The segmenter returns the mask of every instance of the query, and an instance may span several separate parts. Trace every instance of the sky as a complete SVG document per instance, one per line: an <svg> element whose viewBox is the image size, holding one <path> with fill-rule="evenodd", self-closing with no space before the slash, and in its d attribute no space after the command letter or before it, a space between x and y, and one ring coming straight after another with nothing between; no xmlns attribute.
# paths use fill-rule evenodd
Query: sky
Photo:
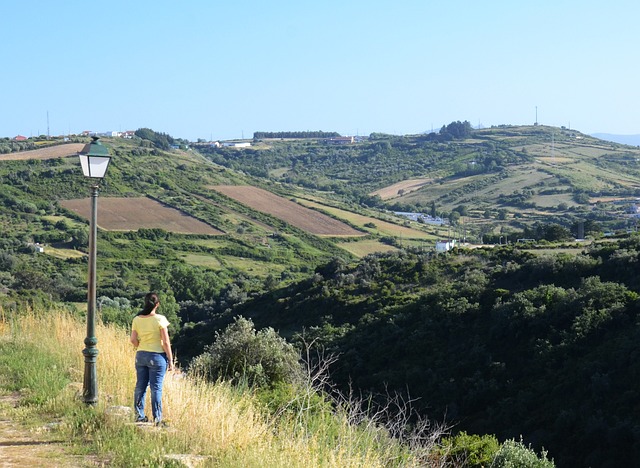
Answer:
<svg viewBox="0 0 640 468"><path fill-rule="evenodd" d="M539 124L569 127L585 133L640 134L640 25L640 1L540 0L536 2L444 0L323 0L180 0L108 0L0 0L0 137L135 130L143 126L178 138L216 140L251 138L254 131L336 131L343 135L367 135L373 132L408 134L434 131L453 121L468 121L474 126Z"/></svg>

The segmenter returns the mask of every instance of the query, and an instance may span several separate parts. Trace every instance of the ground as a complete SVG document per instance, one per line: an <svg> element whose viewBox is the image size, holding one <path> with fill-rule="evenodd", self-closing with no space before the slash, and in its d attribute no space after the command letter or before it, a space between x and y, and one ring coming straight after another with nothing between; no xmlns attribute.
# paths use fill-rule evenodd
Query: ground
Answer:
<svg viewBox="0 0 640 468"><path fill-rule="evenodd" d="M17 406L20 400L20 396L17 392L12 394L0 396L0 468L30 468L34 467L69 468L92 467L101 466L94 458L89 456L79 456L71 454L71 449L65 441L53 439L50 429L55 422L33 429L29 428L21 422L12 417L11 409Z"/></svg>

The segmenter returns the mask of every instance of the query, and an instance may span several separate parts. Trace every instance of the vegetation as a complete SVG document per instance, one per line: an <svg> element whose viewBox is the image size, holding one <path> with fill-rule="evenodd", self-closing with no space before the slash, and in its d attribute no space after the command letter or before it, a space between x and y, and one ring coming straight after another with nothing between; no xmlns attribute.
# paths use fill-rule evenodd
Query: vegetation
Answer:
<svg viewBox="0 0 640 468"><path fill-rule="evenodd" d="M636 226L629 210L639 190L638 149L604 142L564 128L504 126L474 131L467 122L451 122L436 134L405 136L375 134L354 144L333 147L317 140L323 136L263 141L250 148L201 148L202 153L185 149L184 141L144 128L135 139L104 139L115 157L100 191L101 197L148 197L217 228L222 234L214 236L172 233L170 227L98 233L98 289L100 318L112 327L128 326L146 291L161 291L164 311L170 317L177 353L184 367L211 380L205 388L222 379L234 400L236 392L251 392L268 418L283 413L300 417L311 404L317 417L326 418L325 408L348 407L342 420L357 421L365 410L395 440L413 441L396 421L445 420L455 426L448 439L423 439L417 451L394 445L392 457L399 465L426 447L452 464L453 452L462 465L497 463L496 452L504 451L503 464L546 448L560 466L632 466L640 461L634 383L638 369L633 359L638 310L638 238L629 234ZM87 221L62 207L60 201L87 197L88 191L75 159L4 160L0 156L0 303L12 316L26 304L43 311L62 305L73 313L86 299ZM365 232L359 240L317 236L211 189L221 185L251 185L322 212ZM329 357L321 390L300 382L292 358L292 350ZM433 252L434 239L458 237L497 248L461 249L442 256ZM447 218L450 224L438 226L397 216L393 210L419 212ZM417 187L382 198L372 192L409 179L425 181ZM401 403L390 408L389 401L411 401L411 412ZM90 427L103 424L86 415ZM309 359L311 369L323 359Z"/></svg>
<svg viewBox="0 0 640 468"><path fill-rule="evenodd" d="M457 121L444 126L438 133L402 136L373 134L366 140L346 146L328 146L312 139L281 141L244 149L203 147L199 150L217 164L262 178L325 192L323 197L370 208L420 212L449 217L456 207L464 204L469 210L462 221L467 232L479 241L482 229L518 231L535 223L556 223L567 229L580 222L600 223L600 234L607 230L625 230L636 226L625 212L638 195L639 161L640 150L595 139L574 130L541 126L522 127L504 126L487 129L473 130L468 122ZM387 200L371 195L376 191L399 182L417 178L427 178L433 181L418 189L400 193Z"/></svg>
<svg viewBox="0 0 640 468"><path fill-rule="evenodd" d="M300 354L271 328L265 328L256 333L252 321L239 317L222 333L216 332L216 338L213 344L206 349L204 354L199 356L191 362L190 369L193 374L205 376L209 380L241 381L252 387L271 387L281 384L294 384L299 383L303 376L299 362Z"/></svg>
<svg viewBox="0 0 640 468"><path fill-rule="evenodd" d="M233 387L223 382L212 385L198 379L171 375L165 380L164 411L171 427L165 432L139 430L128 421L133 417L121 409L128 406L135 373L122 371L133 361L133 349L121 346L127 339L127 329L97 324L100 353L97 367L100 397L97 407L88 407L78 398L82 364L81 353L61 343L83 342L84 324L61 310L20 310L8 316L0 309L0 391L20 392L21 400L11 416L45 422L55 419L58 423L49 427L57 436L70 442L77 454L91 454L116 466L171 466L175 455L204 457L206 466L347 466L397 467L422 466L444 466L449 458L446 448L438 443L443 432L441 427L423 423L416 424L420 428L406 432L408 420L401 421L408 439L398 438L401 426L382 426L375 415L368 416L347 401L329 403L317 387L301 387L291 393L283 386L262 393L243 387ZM281 405L275 414L260 402L278 399ZM522 456L537 461L534 451L526 449ZM495 460L501 457L499 447L493 447Z"/></svg>
<svg viewBox="0 0 640 468"><path fill-rule="evenodd" d="M208 320L184 331L176 342L193 353L196 343L207 343L212 330L223 328L235 314L251 318L258 328L269 326L281 330L298 345L311 341L339 358L330 368L332 379L343 392L352 386L370 395L380 395L382 405L389 392L409 392L420 412L436 419L445 417L459 429L474 434L496 434L500 440L515 439L522 435L539 450L546 447L560 466L635 465L640 459L640 440L636 435L635 376L640 370L631 356L640 335L637 324L640 313L640 276L636 266L640 250L640 237L598 244L580 254L539 254L507 246L495 249L459 250L443 256L416 249L370 255L353 264L336 260L318 269L313 278L236 305L231 312L213 313ZM610 441L626 441L624 449Z"/></svg>

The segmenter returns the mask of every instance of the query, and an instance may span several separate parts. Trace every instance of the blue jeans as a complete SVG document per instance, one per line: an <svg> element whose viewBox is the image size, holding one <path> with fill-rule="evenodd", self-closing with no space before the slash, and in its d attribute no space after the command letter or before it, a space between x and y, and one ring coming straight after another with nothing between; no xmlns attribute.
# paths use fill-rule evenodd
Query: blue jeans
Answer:
<svg viewBox="0 0 640 468"><path fill-rule="evenodd" d="M137 419L143 419L145 416L145 401L147 386L151 389L151 402L153 419L155 423L159 423L162 419L162 387L168 364L166 353L161 353L142 351L137 351L135 361L137 379L134 396L134 404L137 415Z"/></svg>

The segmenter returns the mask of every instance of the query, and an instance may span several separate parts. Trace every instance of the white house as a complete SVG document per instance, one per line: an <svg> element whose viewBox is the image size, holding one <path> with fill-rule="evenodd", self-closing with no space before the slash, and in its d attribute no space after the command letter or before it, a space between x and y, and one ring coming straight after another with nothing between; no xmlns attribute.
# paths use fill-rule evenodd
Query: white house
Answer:
<svg viewBox="0 0 640 468"><path fill-rule="evenodd" d="M452 249L456 246L456 242L455 238L450 240L440 240L436 242L436 252L444 252L448 251Z"/></svg>

